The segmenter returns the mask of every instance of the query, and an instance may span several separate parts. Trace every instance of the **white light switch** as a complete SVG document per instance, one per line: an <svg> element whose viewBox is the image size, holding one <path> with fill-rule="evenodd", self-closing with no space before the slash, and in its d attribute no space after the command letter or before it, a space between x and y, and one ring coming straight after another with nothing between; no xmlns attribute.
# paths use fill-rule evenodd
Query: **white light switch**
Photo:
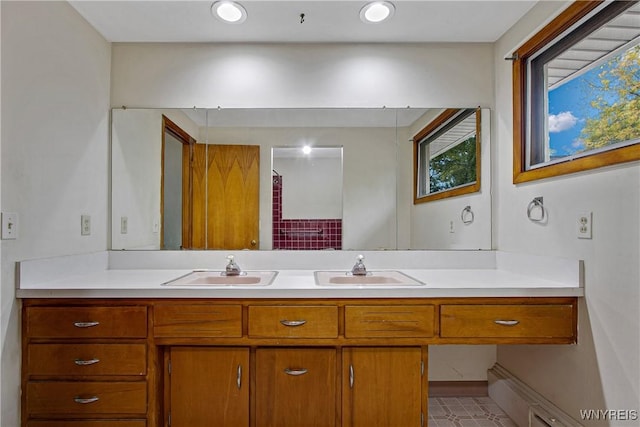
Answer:
<svg viewBox="0 0 640 427"><path fill-rule="evenodd" d="M14 213L2 212L2 227L1 238L5 240L17 239L18 235L18 214Z"/></svg>
<svg viewBox="0 0 640 427"><path fill-rule="evenodd" d="M123 234L127 234L128 232L128 217L126 216L122 216L121 219L121 228L120 233Z"/></svg>

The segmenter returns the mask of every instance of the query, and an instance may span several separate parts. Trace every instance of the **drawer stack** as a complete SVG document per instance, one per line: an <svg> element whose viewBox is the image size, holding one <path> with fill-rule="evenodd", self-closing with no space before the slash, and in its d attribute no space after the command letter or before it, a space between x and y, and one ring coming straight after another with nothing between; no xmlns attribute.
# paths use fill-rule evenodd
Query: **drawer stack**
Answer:
<svg viewBox="0 0 640 427"><path fill-rule="evenodd" d="M59 306L53 307L29 306L23 311L25 350L23 355L24 395L23 419L28 427L145 427L148 407L147 362L147 308L143 306Z"/></svg>

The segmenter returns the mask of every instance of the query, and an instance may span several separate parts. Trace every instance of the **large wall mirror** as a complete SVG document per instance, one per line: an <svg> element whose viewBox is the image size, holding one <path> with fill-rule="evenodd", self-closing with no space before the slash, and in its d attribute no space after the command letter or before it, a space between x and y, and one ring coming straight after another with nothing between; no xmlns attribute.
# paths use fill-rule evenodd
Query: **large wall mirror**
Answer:
<svg viewBox="0 0 640 427"><path fill-rule="evenodd" d="M489 112L483 108L482 145L482 188L474 194L416 206L413 202L413 136L446 110L442 108L300 109L154 109L119 108L112 110L112 177L111 248L115 250L158 250L249 249L272 250L319 249L323 250L448 249L491 249L491 203L490 199ZM468 207L473 211L474 222L469 224L461 212Z"/></svg>

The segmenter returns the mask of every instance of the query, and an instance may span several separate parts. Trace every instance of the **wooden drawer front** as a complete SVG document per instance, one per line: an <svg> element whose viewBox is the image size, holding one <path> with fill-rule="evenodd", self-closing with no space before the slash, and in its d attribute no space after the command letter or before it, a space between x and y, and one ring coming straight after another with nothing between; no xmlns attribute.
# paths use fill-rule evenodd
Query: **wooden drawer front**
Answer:
<svg viewBox="0 0 640 427"><path fill-rule="evenodd" d="M34 420L27 422L27 427L146 427L146 420L54 420Z"/></svg>
<svg viewBox="0 0 640 427"><path fill-rule="evenodd" d="M27 412L32 415L54 415L59 414L74 415L107 414L134 414L145 415L147 406L147 382L28 382L26 394Z"/></svg>
<svg viewBox="0 0 640 427"><path fill-rule="evenodd" d="M190 305L168 304L157 304L154 309L154 336L159 337L242 337L242 305Z"/></svg>
<svg viewBox="0 0 640 427"><path fill-rule="evenodd" d="M332 427L336 425L336 401L337 353L336 349L275 348L257 348L256 353L256 389L255 393L256 417L256 427L279 426Z"/></svg>
<svg viewBox="0 0 640 427"><path fill-rule="evenodd" d="M29 375L146 375L146 344L29 344L27 352L27 368Z"/></svg>
<svg viewBox="0 0 640 427"><path fill-rule="evenodd" d="M574 333L573 328L573 309L571 305L441 305L440 328L441 337L451 337L532 338L572 337Z"/></svg>
<svg viewBox="0 0 640 427"><path fill-rule="evenodd" d="M147 307L128 306L124 307L26 307L26 332L29 337L56 338L145 338L147 334Z"/></svg>
<svg viewBox="0 0 640 427"><path fill-rule="evenodd" d="M435 310L433 305L405 305L401 306L345 306L345 338L404 337L434 337L434 328Z"/></svg>
<svg viewBox="0 0 640 427"><path fill-rule="evenodd" d="M272 338L337 338L338 332L338 308L334 306L250 306L248 332L250 337L255 338L261 337Z"/></svg>

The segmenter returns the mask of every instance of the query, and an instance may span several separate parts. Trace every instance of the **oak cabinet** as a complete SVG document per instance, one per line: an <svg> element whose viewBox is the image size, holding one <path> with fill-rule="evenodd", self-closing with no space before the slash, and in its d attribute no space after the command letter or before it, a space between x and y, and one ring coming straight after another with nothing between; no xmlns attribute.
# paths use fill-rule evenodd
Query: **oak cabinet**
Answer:
<svg viewBox="0 0 640 427"><path fill-rule="evenodd" d="M249 306L248 335L253 338L310 338L317 339L338 337L338 306L288 305L286 306Z"/></svg>
<svg viewBox="0 0 640 427"><path fill-rule="evenodd" d="M435 307L431 305L393 305L389 306L371 305L346 305L345 310L345 338L361 338L386 337L391 338L406 337L421 338L435 336Z"/></svg>
<svg viewBox="0 0 640 427"><path fill-rule="evenodd" d="M373 348L365 347L351 348L343 348L343 360L342 375L343 379L342 394L343 427L380 427L411 426L420 427L426 416L426 381L424 377L426 357L426 350L419 347L379 347Z"/></svg>
<svg viewBox="0 0 640 427"><path fill-rule="evenodd" d="M249 425L249 348L191 347L171 347L168 351L170 360L168 380L168 416L171 427L208 427L212 425L240 427Z"/></svg>
<svg viewBox="0 0 640 427"><path fill-rule="evenodd" d="M337 348L257 348L256 353L256 427L332 427L336 425Z"/></svg>
<svg viewBox="0 0 640 427"><path fill-rule="evenodd" d="M22 427L196 427L213 425L239 427L397 427L426 426L428 402L428 346L443 344L571 344L577 341L577 298L502 298L294 299L172 299L27 299L23 301L22 391Z"/></svg>
<svg viewBox="0 0 640 427"><path fill-rule="evenodd" d="M544 338L571 339L575 332L575 322L572 305L568 304L524 305L502 304L472 305L468 304L441 305L441 336L447 338L516 338L525 339Z"/></svg>
<svg viewBox="0 0 640 427"><path fill-rule="evenodd" d="M23 425L30 427L55 427L59 426L80 427L145 427L149 418L148 360L147 345L147 306L77 306L28 306L24 308L23 317L24 332L23 343Z"/></svg>
<svg viewBox="0 0 640 427"><path fill-rule="evenodd" d="M35 420L27 423L27 427L147 427L146 420L48 420L50 421L42 420Z"/></svg>

